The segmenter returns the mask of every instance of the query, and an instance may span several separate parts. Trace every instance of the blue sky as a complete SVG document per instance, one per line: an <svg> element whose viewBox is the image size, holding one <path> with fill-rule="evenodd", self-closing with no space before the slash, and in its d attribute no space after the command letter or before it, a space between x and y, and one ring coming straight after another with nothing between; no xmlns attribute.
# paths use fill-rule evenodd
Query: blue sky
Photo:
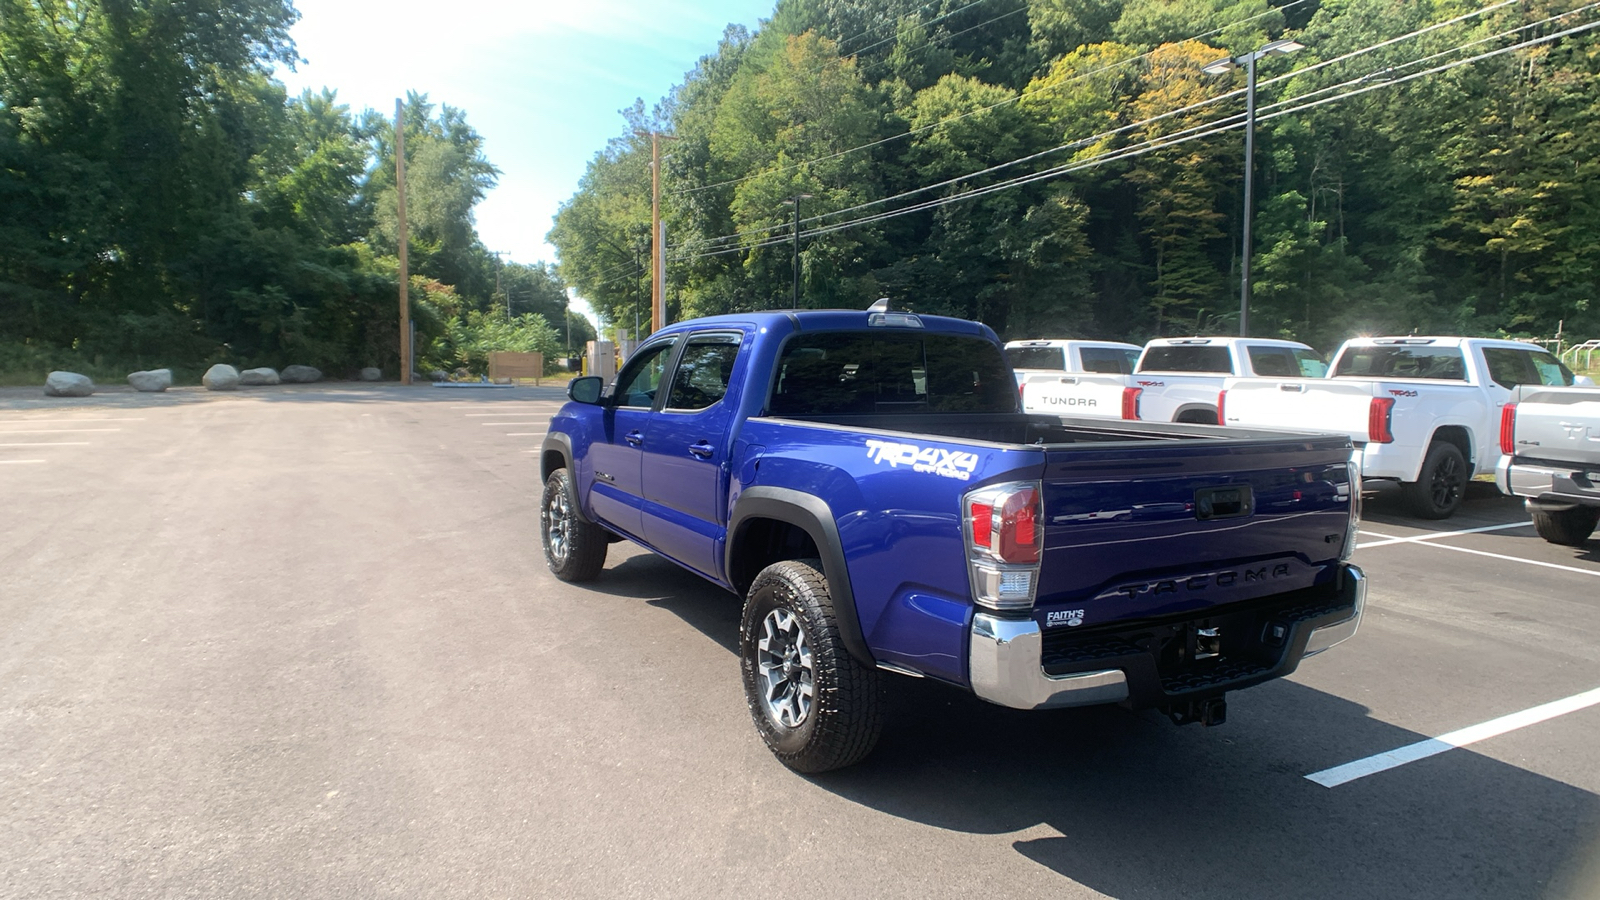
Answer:
<svg viewBox="0 0 1600 900"><path fill-rule="evenodd" d="M294 0L302 17L292 33L304 64L278 74L292 92L331 87L354 112L370 106L392 117L395 99L414 89L465 111L468 121L484 136L486 155L502 170L499 185L477 209L478 232L488 248L519 262L555 261L554 251L544 240L560 204L572 196L589 160L627 126L618 112L641 97L649 108L672 89L701 57L714 51L727 23L740 23L754 30L772 11L775 0L589 0L514 2L504 0L452 3L418 0Z"/></svg>

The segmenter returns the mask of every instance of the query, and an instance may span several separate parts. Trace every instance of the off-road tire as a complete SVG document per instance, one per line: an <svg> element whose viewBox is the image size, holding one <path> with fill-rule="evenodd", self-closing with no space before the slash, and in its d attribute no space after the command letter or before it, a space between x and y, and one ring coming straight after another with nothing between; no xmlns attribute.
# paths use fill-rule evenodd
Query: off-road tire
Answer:
<svg viewBox="0 0 1600 900"><path fill-rule="evenodd" d="M1585 544L1600 522L1600 507L1578 507L1561 511L1533 511L1530 516L1539 535L1548 542L1561 545L1578 546Z"/></svg>
<svg viewBox="0 0 1600 900"><path fill-rule="evenodd" d="M604 567L608 546L606 530L579 517L576 493L569 470L562 468L552 472L546 482L540 507L540 537L549 569L558 579L568 582L581 582L594 579Z"/></svg>
<svg viewBox="0 0 1600 900"><path fill-rule="evenodd" d="M1417 481L1403 484L1404 498L1409 509L1415 516L1426 519L1444 519L1453 515L1460 505L1470 479L1470 470L1459 448L1449 442L1433 442L1428 450Z"/></svg>
<svg viewBox="0 0 1600 900"><path fill-rule="evenodd" d="M819 559L780 561L761 571L747 593L740 633L741 670L747 703L757 730L773 754L788 767L800 773L820 773L853 765L870 754L882 732L884 703L879 672L850 656L841 639L832 599ZM783 723L770 711L760 645L769 616L782 609L793 615L810 650L812 696L807 716L792 726Z"/></svg>

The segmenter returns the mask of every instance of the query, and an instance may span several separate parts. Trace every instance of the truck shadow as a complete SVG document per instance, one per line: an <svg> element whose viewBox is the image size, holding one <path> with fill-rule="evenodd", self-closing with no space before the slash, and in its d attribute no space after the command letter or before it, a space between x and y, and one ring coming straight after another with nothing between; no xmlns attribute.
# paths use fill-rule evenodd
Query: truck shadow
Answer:
<svg viewBox="0 0 1600 900"><path fill-rule="evenodd" d="M1309 773L1417 742L1427 736L1371 719L1366 707L1294 682L1278 681L1230 696L1230 721L1220 728L1174 727L1157 713L1106 707L1040 712L1007 710L940 683L886 676L890 718L875 754L855 768L808 778L815 785L868 808L931 827L979 835L1051 830L1012 841L1017 853L1067 878L1114 898L1167 897L1269 900L1331 897L1484 898L1593 896L1600 859L1600 796L1462 748L1330 789L1305 779ZM641 553L611 565L591 588L669 611L730 653L737 653L740 599L663 560Z"/></svg>
<svg viewBox="0 0 1600 900"><path fill-rule="evenodd" d="M1423 740L1425 736L1369 719L1364 707L1293 682L1281 681L1230 696L1230 723L1215 729L1176 728L1154 713L1102 708L1036 713L1000 709L938 684L895 684L896 719L872 758L855 768L814 778L815 783L864 806L939 828L979 834L1004 834L1046 826L1060 834L1015 840L1016 852L1085 886L1113 897L1258 898L1330 897L1561 897L1595 888L1578 884L1600 856L1600 798L1584 790L1461 749L1331 789L1304 779L1308 773Z"/></svg>

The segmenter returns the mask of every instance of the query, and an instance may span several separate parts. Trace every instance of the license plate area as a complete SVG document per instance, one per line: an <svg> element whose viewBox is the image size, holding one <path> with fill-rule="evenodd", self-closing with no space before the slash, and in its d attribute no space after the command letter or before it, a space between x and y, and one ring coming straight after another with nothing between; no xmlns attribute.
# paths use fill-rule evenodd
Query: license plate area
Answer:
<svg viewBox="0 0 1600 900"><path fill-rule="evenodd" d="M1204 521L1246 517L1252 514L1254 505L1253 491L1250 485L1231 485L1227 486L1201 488L1196 491L1194 507L1196 519Z"/></svg>

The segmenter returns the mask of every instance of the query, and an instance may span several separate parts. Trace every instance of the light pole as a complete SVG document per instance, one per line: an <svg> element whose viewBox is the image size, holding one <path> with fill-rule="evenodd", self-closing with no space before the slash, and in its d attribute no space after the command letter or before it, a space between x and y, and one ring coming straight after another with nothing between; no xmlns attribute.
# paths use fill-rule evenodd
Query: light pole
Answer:
<svg viewBox="0 0 1600 900"><path fill-rule="evenodd" d="M798 308L800 273L799 249L801 208L800 201L804 199L810 199L814 196L807 193L797 193L791 198L785 198L782 202L786 204L792 204L794 208L793 249L793 287L792 308Z"/></svg>
<svg viewBox="0 0 1600 900"><path fill-rule="evenodd" d="M1245 141L1245 165L1242 237L1240 304L1240 336L1248 337L1248 314L1252 294L1251 277L1253 199L1253 167L1255 124L1256 63L1265 56L1284 55L1303 49L1304 45L1292 40L1276 40L1268 43L1254 51L1235 57L1226 57L1206 65L1202 71L1211 75L1220 75L1244 66L1247 78Z"/></svg>

